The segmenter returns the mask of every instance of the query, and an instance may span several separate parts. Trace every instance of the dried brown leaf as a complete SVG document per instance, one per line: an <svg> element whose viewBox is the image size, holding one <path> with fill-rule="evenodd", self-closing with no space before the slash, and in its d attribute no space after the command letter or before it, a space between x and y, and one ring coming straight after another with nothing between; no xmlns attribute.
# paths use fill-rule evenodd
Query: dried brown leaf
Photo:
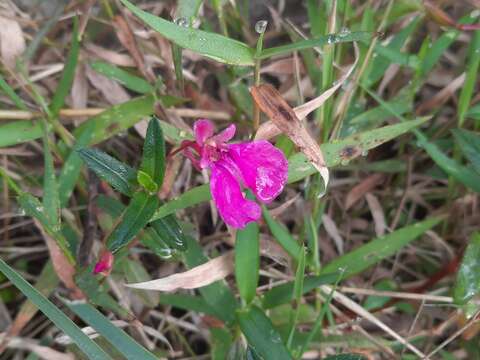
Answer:
<svg viewBox="0 0 480 360"><path fill-rule="evenodd" d="M261 84L263 85L252 87L250 90L254 100L262 111L266 114L275 126L288 136L305 155L316 169L318 170L324 181L326 190L329 180L329 172L323 157L320 147L310 134L302 122L293 110L274 87L268 84Z"/></svg>
<svg viewBox="0 0 480 360"><path fill-rule="evenodd" d="M384 213L380 203L377 197L370 193L367 193L365 196L373 218L374 222L376 236L379 237L385 235L385 231L387 227Z"/></svg>
<svg viewBox="0 0 480 360"><path fill-rule="evenodd" d="M17 21L6 17L0 16L0 56L4 63L9 67L13 69L15 66L16 58L24 52L26 45L24 36L21 28Z"/></svg>
<svg viewBox="0 0 480 360"><path fill-rule="evenodd" d="M227 253L227 254L220 256L205 263L182 273L175 274L162 278L150 281L130 284L125 285L132 288L140 289L162 291L174 291L180 289L194 289L208 285L216 281L221 280L233 272L233 253Z"/></svg>
<svg viewBox="0 0 480 360"><path fill-rule="evenodd" d="M88 66L86 68L86 74L88 79L93 87L99 90L107 101L112 105L122 103L128 101L130 97L124 88L116 82L96 72Z"/></svg>

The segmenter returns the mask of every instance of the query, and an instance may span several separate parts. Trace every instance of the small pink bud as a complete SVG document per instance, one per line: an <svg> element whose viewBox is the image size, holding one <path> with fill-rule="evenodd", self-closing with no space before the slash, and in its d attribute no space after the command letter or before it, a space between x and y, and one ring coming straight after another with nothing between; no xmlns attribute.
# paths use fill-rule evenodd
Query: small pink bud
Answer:
<svg viewBox="0 0 480 360"><path fill-rule="evenodd" d="M100 256L99 260L95 265L93 272L93 274L101 274L105 276L109 275L112 269L114 258L113 254L109 251L105 250Z"/></svg>

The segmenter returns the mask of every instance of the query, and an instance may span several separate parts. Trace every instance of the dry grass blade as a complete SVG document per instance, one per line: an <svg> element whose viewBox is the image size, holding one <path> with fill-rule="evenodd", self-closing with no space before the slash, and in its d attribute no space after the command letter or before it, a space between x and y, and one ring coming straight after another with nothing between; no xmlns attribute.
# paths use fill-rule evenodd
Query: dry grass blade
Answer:
<svg viewBox="0 0 480 360"><path fill-rule="evenodd" d="M202 287L224 278L233 272L233 253L227 253L227 254L220 256L205 263L182 273L175 274L162 278L150 281L138 283L126 284L125 285L132 288L148 290L165 291L174 291L180 289L194 289Z"/></svg>
<svg viewBox="0 0 480 360"><path fill-rule="evenodd" d="M368 177L362 181L348 192L345 202L345 210L347 210L363 197L365 193L371 190L376 186L382 182L384 178L384 175L380 173L376 173Z"/></svg>
<svg viewBox="0 0 480 360"><path fill-rule="evenodd" d="M49 347L40 345L35 342L28 339L22 338L14 338L9 341L7 347L11 349L24 350L30 351L35 354L40 358L46 360L74 360L75 356L70 353L63 353L53 349Z"/></svg>
<svg viewBox="0 0 480 360"><path fill-rule="evenodd" d="M357 47L355 43L355 52L356 54L354 62L345 74L330 88L325 91L320 95L304 104L293 109L298 119L302 120L315 110L323 105L347 80L357 65L359 59ZM268 121L260 126L255 135L255 139L269 139L280 134L281 130L271 121Z"/></svg>
<svg viewBox="0 0 480 360"><path fill-rule="evenodd" d="M367 193L365 196L373 218L375 227L375 232L377 237L383 236L387 227L384 213L380 203L378 199L372 193Z"/></svg>
<svg viewBox="0 0 480 360"><path fill-rule="evenodd" d="M320 147L310 134L302 122L293 110L274 87L268 84L261 84L263 85L251 87L250 91L254 100L262 111L267 114L269 118L277 128L288 136L294 143L306 156L316 169L318 170L324 181L326 190L329 180L329 172L323 157Z"/></svg>
<svg viewBox="0 0 480 360"><path fill-rule="evenodd" d="M398 341L405 346L419 357L423 358L426 356L421 351L411 344L401 336L392 329L382 322L369 312L346 296L326 285L322 285L321 288L327 295L333 291L333 298L344 306L358 315L363 318L371 322L380 328Z"/></svg>

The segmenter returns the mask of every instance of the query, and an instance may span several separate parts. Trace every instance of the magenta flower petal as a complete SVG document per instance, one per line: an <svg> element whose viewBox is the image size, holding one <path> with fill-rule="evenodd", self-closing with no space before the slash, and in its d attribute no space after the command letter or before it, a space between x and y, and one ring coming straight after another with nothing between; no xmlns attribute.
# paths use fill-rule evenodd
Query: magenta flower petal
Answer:
<svg viewBox="0 0 480 360"><path fill-rule="evenodd" d="M251 189L259 200L265 203L269 203L281 193L287 181L288 175L288 162L282 151L275 147L267 141L261 140L262 141L247 142L229 145L229 155L240 171L246 186Z"/></svg>
<svg viewBox="0 0 480 360"><path fill-rule="evenodd" d="M222 165L222 161L217 161L211 165L211 171L210 186L212 196L220 215L227 225L237 228L244 228L246 224L252 221L256 221L260 218L261 214L260 206L253 201L246 199L241 191L239 183L226 167Z"/></svg>
<svg viewBox="0 0 480 360"><path fill-rule="evenodd" d="M217 144L225 143L231 140L234 136L236 131L236 127L235 124L231 124L226 128L212 138Z"/></svg>
<svg viewBox="0 0 480 360"><path fill-rule="evenodd" d="M206 119L199 119L201 120L197 120L194 124L194 133L196 141L200 146L202 146L208 138L212 137L214 133L214 126L212 122L210 120Z"/></svg>

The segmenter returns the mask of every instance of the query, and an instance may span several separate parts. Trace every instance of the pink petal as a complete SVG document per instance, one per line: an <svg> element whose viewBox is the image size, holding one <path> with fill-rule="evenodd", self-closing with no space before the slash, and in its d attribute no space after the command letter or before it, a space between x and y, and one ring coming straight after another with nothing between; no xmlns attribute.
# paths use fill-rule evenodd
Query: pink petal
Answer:
<svg viewBox="0 0 480 360"><path fill-rule="evenodd" d="M269 203L281 193L287 181L288 175L288 162L282 151L274 147L270 142L263 140L258 141L247 142L229 145L229 155L240 171L246 186L251 189L259 200L265 203Z"/></svg>
<svg viewBox="0 0 480 360"><path fill-rule="evenodd" d="M236 131L236 127L235 124L232 124L213 137L213 140L218 144L225 143L232 139L234 136Z"/></svg>
<svg viewBox="0 0 480 360"><path fill-rule="evenodd" d="M100 258L99 260L95 265L93 272L95 274L102 274L106 276L108 276L111 271L113 264L114 260L114 256L113 255L110 251L106 250L100 255Z"/></svg>
<svg viewBox="0 0 480 360"><path fill-rule="evenodd" d="M252 221L256 221L260 218L261 214L260 206L253 201L246 199L241 191L240 186L237 180L227 169L226 167L222 165L222 160L211 164L211 176L210 181L211 193L220 215L227 225L237 228L244 228L247 223Z"/></svg>
<svg viewBox="0 0 480 360"><path fill-rule="evenodd" d="M196 141L199 145L203 145L208 138L212 137L214 133L214 129L215 129L213 124L210 120L206 119L199 119L201 120L197 120L194 124L194 133Z"/></svg>

